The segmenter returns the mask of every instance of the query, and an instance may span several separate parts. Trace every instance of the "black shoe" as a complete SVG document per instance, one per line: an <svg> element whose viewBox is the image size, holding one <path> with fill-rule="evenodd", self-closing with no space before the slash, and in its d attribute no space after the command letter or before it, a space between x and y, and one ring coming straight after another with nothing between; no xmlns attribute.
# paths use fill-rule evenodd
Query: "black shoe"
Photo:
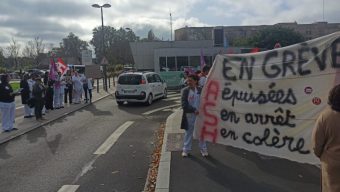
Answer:
<svg viewBox="0 0 340 192"><path fill-rule="evenodd" d="M2 132L6 132L7 133L11 131L9 130L5 130Z"/></svg>
<svg viewBox="0 0 340 192"><path fill-rule="evenodd" d="M62 108L64 108L64 106L59 107Z"/></svg>
<svg viewBox="0 0 340 192"><path fill-rule="evenodd" d="M24 116L24 118L31 118L31 116Z"/></svg>
<svg viewBox="0 0 340 192"><path fill-rule="evenodd" d="M13 128L9 131L14 131L18 130L18 128Z"/></svg>

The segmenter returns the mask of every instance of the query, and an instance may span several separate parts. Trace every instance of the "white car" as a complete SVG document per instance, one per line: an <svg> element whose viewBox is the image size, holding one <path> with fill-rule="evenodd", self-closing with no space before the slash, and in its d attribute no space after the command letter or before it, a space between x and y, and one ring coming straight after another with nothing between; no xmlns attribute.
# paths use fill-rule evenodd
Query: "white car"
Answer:
<svg viewBox="0 0 340 192"><path fill-rule="evenodd" d="M118 80L115 95L117 104L122 105L125 101L130 102L139 102L144 103L150 106L155 99L163 98L167 98L167 85L163 79L157 73L153 72L126 72L118 76Z"/></svg>

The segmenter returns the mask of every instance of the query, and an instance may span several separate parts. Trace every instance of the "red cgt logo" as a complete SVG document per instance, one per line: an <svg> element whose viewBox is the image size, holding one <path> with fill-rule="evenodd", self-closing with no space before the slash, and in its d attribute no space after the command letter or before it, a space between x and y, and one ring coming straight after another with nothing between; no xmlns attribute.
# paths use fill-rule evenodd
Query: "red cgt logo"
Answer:
<svg viewBox="0 0 340 192"><path fill-rule="evenodd" d="M312 101L314 105L318 105L321 104L321 99L318 97L314 97Z"/></svg>

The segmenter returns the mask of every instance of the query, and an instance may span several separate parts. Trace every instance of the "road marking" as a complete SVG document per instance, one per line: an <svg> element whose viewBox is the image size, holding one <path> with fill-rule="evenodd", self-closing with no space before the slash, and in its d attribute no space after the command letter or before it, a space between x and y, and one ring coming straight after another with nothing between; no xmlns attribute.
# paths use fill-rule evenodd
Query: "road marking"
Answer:
<svg viewBox="0 0 340 192"><path fill-rule="evenodd" d="M169 97L166 99L162 99L165 101L169 101L178 100L182 97L181 96L177 96L175 97Z"/></svg>
<svg viewBox="0 0 340 192"><path fill-rule="evenodd" d="M135 122L133 121L127 121L122 125L108 137L104 143L93 153L96 154L100 154L98 155L104 154L112 147L124 131Z"/></svg>
<svg viewBox="0 0 340 192"><path fill-rule="evenodd" d="M21 107L17 107L16 109L20 109L25 107L23 106L19 106Z"/></svg>
<svg viewBox="0 0 340 192"><path fill-rule="evenodd" d="M79 185L65 185L61 187L58 191L59 192L75 192L79 187Z"/></svg>
<svg viewBox="0 0 340 192"><path fill-rule="evenodd" d="M175 105L171 105L164 107L155 109L147 112L143 113L143 115L148 115L155 112L160 111L165 109L179 106L181 104L173 104Z"/></svg>

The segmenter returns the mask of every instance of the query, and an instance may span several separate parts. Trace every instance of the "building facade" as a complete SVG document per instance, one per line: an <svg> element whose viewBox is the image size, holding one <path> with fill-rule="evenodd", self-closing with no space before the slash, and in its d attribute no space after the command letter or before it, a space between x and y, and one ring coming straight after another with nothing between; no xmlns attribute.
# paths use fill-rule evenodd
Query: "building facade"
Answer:
<svg viewBox="0 0 340 192"><path fill-rule="evenodd" d="M252 36L269 25L261 25L259 26L238 26L194 27L186 27L175 30L175 41L142 42L131 42L130 46L134 61L134 67L138 70L149 70L158 72L167 71L181 71L185 66L189 66L199 68L201 55L202 55L207 65L212 65L214 58L217 54L236 53L242 53L247 52L250 50L232 46L233 40L240 38L247 38ZM295 22L291 23L280 23L273 25L293 29L303 35L306 40L312 39L332 33L340 30L340 23L334 23L320 22L309 24L298 24Z"/></svg>
<svg viewBox="0 0 340 192"><path fill-rule="evenodd" d="M280 23L272 25L245 26L231 26L209 27L186 27L175 30L175 41L183 41L206 40L212 40L217 38L215 37L221 38L221 40L217 40L217 46L221 45L219 44L225 45L226 41L232 45L235 39L252 37L254 35L259 31L269 26L276 26L293 29L294 31L298 32L307 40L313 39L319 37L330 34L335 32L340 31L340 23L319 22L308 24L298 24L296 21L291 23ZM221 35L218 34L221 33Z"/></svg>

